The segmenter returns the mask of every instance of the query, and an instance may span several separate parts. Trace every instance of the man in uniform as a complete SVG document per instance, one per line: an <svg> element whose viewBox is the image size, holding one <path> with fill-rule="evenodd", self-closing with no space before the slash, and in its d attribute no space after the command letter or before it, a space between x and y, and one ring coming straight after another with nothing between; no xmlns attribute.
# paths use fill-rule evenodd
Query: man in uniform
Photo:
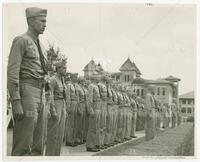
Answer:
<svg viewBox="0 0 200 162"><path fill-rule="evenodd" d="M136 138L138 136L135 135L136 129L137 114L137 105L135 100L136 98L136 94L134 92L130 92L132 93L128 95L130 95L131 108L132 112L132 116L131 129L131 136L132 138Z"/></svg>
<svg viewBox="0 0 200 162"><path fill-rule="evenodd" d="M66 104L65 100L66 98L65 91L65 87L66 89L63 76L64 77L66 73L66 64L65 60L63 60L55 63L56 69L56 74L50 78L50 88L51 96L50 113L51 115L48 121L47 144L46 142L46 155L49 156L59 156L61 151L61 147L63 140L65 128L66 108Z"/></svg>
<svg viewBox="0 0 200 162"><path fill-rule="evenodd" d="M79 77L78 80L78 84L75 84L76 93L78 98L77 113L77 129L76 140L76 144L81 144L85 143L83 141L85 125L85 115L86 111L85 98L85 92L83 88L85 80L83 77Z"/></svg>
<svg viewBox="0 0 200 162"><path fill-rule="evenodd" d="M113 84L112 88L111 91L112 89L113 101L113 126L111 140L111 145L112 145L116 144L116 140L115 142L116 138L118 125L118 115L119 111L118 102L118 97L117 93L118 89L117 85Z"/></svg>
<svg viewBox="0 0 200 162"><path fill-rule="evenodd" d="M106 83L108 79L109 78L105 75L103 75L102 78L101 82L98 83L99 90L101 98L101 111L100 126L100 136L98 137L100 137L99 141L100 139L100 149L103 149L107 147L103 144L105 144L106 128L106 124L107 110L107 90Z"/></svg>
<svg viewBox="0 0 200 162"><path fill-rule="evenodd" d="M125 102L126 102L125 109L126 118L125 123L125 140L129 140L131 139L130 134L131 136L131 129L132 117L131 104L130 99L128 95L129 91L128 93L127 90L126 91L124 94Z"/></svg>
<svg viewBox="0 0 200 162"><path fill-rule="evenodd" d="M145 102L146 100L146 104L145 107L146 105L145 112L146 110L145 126L145 140L147 141L153 139L155 135L155 100L153 96L154 95L154 91L155 87L153 86L149 86L147 90L146 98Z"/></svg>
<svg viewBox="0 0 200 162"><path fill-rule="evenodd" d="M66 102L67 108L69 111L69 113L68 118L66 122L65 133L65 145L67 146L71 146L73 147L78 145L76 144L75 144L77 128L77 108L78 100L74 83L76 83L77 79L77 78L76 74L70 74L70 80L71 80L66 86Z"/></svg>
<svg viewBox="0 0 200 162"><path fill-rule="evenodd" d="M41 45L39 41L39 35L44 33L46 25L46 21L47 11L48 10L34 7L26 8L26 15L28 26L28 30L26 33L16 37L13 41L9 57L7 73L8 79L8 88L12 101L12 108L13 114L16 122L13 131L13 139L12 156L38 155L43 155L44 139L44 115L44 105L45 96L43 92L45 74L47 74L46 66L45 61L46 54L44 49Z"/></svg>
<svg viewBox="0 0 200 162"><path fill-rule="evenodd" d="M86 150L88 151L95 152L99 151L100 141L99 142L100 129L100 125L101 107L101 101L99 89L97 84L99 83L100 77L101 76L96 75L92 75L90 78L92 82L89 86L88 89L88 105L89 121L87 137L86 142Z"/></svg>
<svg viewBox="0 0 200 162"><path fill-rule="evenodd" d="M106 147L110 147L111 145L112 127L113 125L113 103L114 105L113 100L113 96L111 84L112 82L111 78L108 78L107 81L107 111L106 126L105 144Z"/></svg>
<svg viewBox="0 0 200 162"><path fill-rule="evenodd" d="M119 91L117 92L118 102L118 109L119 107L118 116L117 130L116 141L119 142L123 142L123 138L122 134L123 128L123 121L124 117L123 119L124 109L123 110L124 106L124 100L121 90L122 92L122 87L120 84L118 87Z"/></svg>
<svg viewBox="0 0 200 162"><path fill-rule="evenodd" d="M173 100L172 105L171 103L172 117L172 128L174 128L176 126L177 122L177 113L176 108L177 110L176 105L176 100Z"/></svg>
<svg viewBox="0 0 200 162"><path fill-rule="evenodd" d="M89 97L88 91L88 87L91 83L91 81L89 80L85 80L83 88L85 96L85 110L86 108L85 117L85 122L84 131L83 140L84 144L86 141L88 129L89 121L89 105L88 101Z"/></svg>

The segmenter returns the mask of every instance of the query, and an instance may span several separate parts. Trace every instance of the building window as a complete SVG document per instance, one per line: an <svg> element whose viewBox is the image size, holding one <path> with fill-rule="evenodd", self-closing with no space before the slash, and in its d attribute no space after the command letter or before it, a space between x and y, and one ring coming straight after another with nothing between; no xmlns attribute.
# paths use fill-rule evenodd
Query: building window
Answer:
<svg viewBox="0 0 200 162"><path fill-rule="evenodd" d="M120 80L120 76L116 76L116 81L119 81Z"/></svg>
<svg viewBox="0 0 200 162"><path fill-rule="evenodd" d="M158 87L157 90L157 95L160 95L160 87Z"/></svg>
<svg viewBox="0 0 200 162"><path fill-rule="evenodd" d="M165 96L165 88L163 88L162 91L162 95Z"/></svg>
<svg viewBox="0 0 200 162"><path fill-rule="evenodd" d="M182 108L181 111L182 113L186 113L186 108Z"/></svg>
<svg viewBox="0 0 200 162"><path fill-rule="evenodd" d="M130 80L130 76L129 75L125 75L125 82L129 82Z"/></svg>
<svg viewBox="0 0 200 162"><path fill-rule="evenodd" d="M191 114L191 108L187 108L187 113Z"/></svg>
<svg viewBox="0 0 200 162"><path fill-rule="evenodd" d="M137 90L137 96L141 95L140 94L140 90L138 88Z"/></svg>
<svg viewBox="0 0 200 162"><path fill-rule="evenodd" d="M141 97L145 96L144 95L144 89L141 89Z"/></svg>
<svg viewBox="0 0 200 162"><path fill-rule="evenodd" d="M189 100L186 102L190 105L192 103L191 100Z"/></svg>
<svg viewBox="0 0 200 162"><path fill-rule="evenodd" d="M186 104L186 100L182 100L182 104Z"/></svg>

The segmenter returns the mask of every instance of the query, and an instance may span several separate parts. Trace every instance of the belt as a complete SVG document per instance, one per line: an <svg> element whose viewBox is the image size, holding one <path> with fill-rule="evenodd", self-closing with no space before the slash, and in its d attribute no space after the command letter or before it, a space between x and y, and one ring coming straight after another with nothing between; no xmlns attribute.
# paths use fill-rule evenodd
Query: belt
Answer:
<svg viewBox="0 0 200 162"><path fill-rule="evenodd" d="M100 102L102 100L99 99L95 99L97 100L93 100L93 102Z"/></svg>
<svg viewBox="0 0 200 162"><path fill-rule="evenodd" d="M64 98L54 98L54 100L64 100Z"/></svg>
<svg viewBox="0 0 200 162"><path fill-rule="evenodd" d="M31 85L35 87L40 89L44 87L44 80L38 79L22 79L21 78L20 83L26 83Z"/></svg>

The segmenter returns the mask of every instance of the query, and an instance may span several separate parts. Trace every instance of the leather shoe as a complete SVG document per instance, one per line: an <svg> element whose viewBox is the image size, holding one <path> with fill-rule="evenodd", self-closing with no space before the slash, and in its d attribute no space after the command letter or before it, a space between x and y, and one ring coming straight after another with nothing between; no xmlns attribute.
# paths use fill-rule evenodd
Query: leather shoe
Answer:
<svg viewBox="0 0 200 162"><path fill-rule="evenodd" d="M86 148L87 151L92 152L96 152L101 151L99 149L95 148Z"/></svg>

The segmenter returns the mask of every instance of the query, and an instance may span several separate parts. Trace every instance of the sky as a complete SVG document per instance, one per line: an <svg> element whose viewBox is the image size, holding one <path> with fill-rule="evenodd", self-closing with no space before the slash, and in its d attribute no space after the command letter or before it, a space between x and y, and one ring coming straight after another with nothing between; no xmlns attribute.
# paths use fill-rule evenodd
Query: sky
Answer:
<svg viewBox="0 0 200 162"><path fill-rule="evenodd" d="M4 4L3 9L3 57L6 65L12 41L15 36L26 32L27 28L25 13L25 8L34 6L48 9L47 20L47 26L44 34L40 36L41 41L46 48L49 48L49 43L60 48L62 54L64 54L68 59L67 67L69 72L77 72L82 75L84 66L92 59L101 64L106 71L113 72L118 72L120 67L128 57L134 62L140 70L144 79L156 79L165 77L172 75L181 79L178 93L182 94L195 89L196 81L196 9L195 5L185 5L181 4L165 5L153 4L151 7L144 4L106 3L83 3L75 4L71 3L27 4L9 4Z"/></svg>

